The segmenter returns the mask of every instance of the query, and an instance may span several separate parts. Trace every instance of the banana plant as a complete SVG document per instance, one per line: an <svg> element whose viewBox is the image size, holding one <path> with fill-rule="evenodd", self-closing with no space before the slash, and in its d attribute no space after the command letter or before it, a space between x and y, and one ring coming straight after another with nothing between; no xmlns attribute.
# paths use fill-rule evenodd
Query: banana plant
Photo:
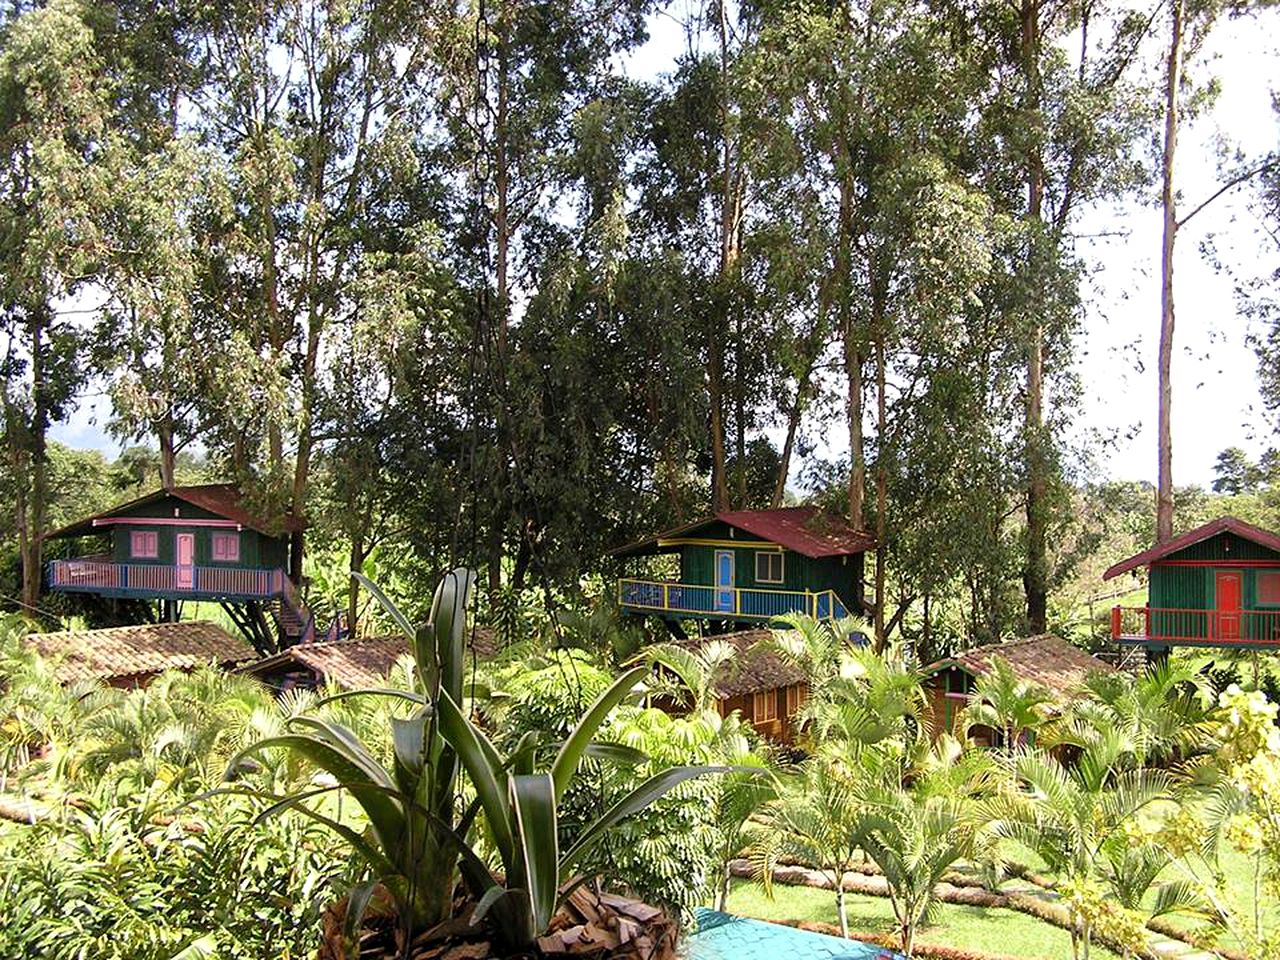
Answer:
<svg viewBox="0 0 1280 960"><path fill-rule="evenodd" d="M414 933L450 918L462 834L455 817L455 798L459 767L455 750L440 732L438 705L461 703L464 695L466 610L475 580L475 572L460 568L446 574L436 588L428 624L418 630L375 584L356 572L351 573L381 605L410 642L416 664L411 690L386 689L353 691L328 698L375 695L397 698L414 705L408 718L392 718L393 759L388 769L350 729L328 720L307 716L291 719L286 734L266 738L247 747L231 760L226 777L233 778L248 758L277 747L292 751L329 774L335 784L282 797L260 794L274 801L258 816L259 820L292 808L324 824L344 838L370 867L371 879L350 893L347 923L353 930L359 923L378 883L390 892L402 923ZM369 823L364 834L313 809L306 802L334 790L346 790L361 807Z"/></svg>
<svg viewBox="0 0 1280 960"><path fill-rule="evenodd" d="M461 875L477 901L472 922L488 917L495 935L512 949L528 948L545 932L562 901L584 880L576 873L603 838L622 820L647 808L681 782L704 774L726 772L728 768L708 766L685 766L666 769L644 781L588 825L562 850L559 832L559 807L585 756L609 751L593 740L612 710L633 694L649 672L647 666L629 669L596 699L558 748L549 769L534 770L537 753L526 738L506 759L449 695L442 695L438 704L441 730L467 771L502 866L500 881L468 846L461 847Z"/></svg>

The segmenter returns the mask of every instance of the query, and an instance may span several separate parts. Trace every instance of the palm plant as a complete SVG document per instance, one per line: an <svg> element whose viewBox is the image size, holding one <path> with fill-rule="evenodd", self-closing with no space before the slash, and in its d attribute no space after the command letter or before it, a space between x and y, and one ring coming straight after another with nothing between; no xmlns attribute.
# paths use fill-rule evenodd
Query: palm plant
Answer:
<svg viewBox="0 0 1280 960"><path fill-rule="evenodd" d="M823 696L811 696L802 713L802 720L814 728L814 740L820 744L838 741L841 750L854 750L893 739L904 747L914 742L923 742L925 701L918 672L901 659L879 655L866 648L852 648L843 653L840 674L826 681L825 692Z"/></svg>
<svg viewBox="0 0 1280 960"><path fill-rule="evenodd" d="M844 877L856 861L859 843L850 828L860 813L855 780L848 769L816 757L802 763L798 777L784 785L778 797L764 808L759 838L751 852L767 895L772 895L772 876L775 865L784 859L811 864L830 879L835 893L837 914L842 935L848 935Z"/></svg>
<svg viewBox="0 0 1280 960"><path fill-rule="evenodd" d="M823 697L833 681L847 672L854 652L865 643L871 629L867 621L852 616L836 620L820 620L803 613L789 613L773 619L771 638L761 642L785 660L801 669L808 679L811 699Z"/></svg>
<svg viewBox="0 0 1280 960"><path fill-rule="evenodd" d="M1041 685L1020 679L1006 660L997 656L991 660L992 670L978 679L962 714L962 728L966 737L974 727L981 726L996 731L1005 750L1013 750L1019 743L1024 733L1035 731L1047 721L1053 698L1049 690Z"/></svg>
<svg viewBox="0 0 1280 960"><path fill-rule="evenodd" d="M883 872L900 935L902 952L907 957L913 956L916 931L934 904L934 888L956 861L969 855L973 846L974 820L966 805L956 798L927 794L900 788L883 787L867 792L863 797L865 807L852 826L852 835L867 855Z"/></svg>
<svg viewBox="0 0 1280 960"><path fill-rule="evenodd" d="M1129 744L1130 764L1139 767L1152 763L1165 763L1194 754L1206 745L1207 739L1204 725L1212 705L1212 698L1206 679L1194 670L1188 661L1168 659L1148 665L1138 678L1120 674L1094 673L1085 682L1086 698L1075 705L1072 712L1076 736L1088 736L1093 731L1119 730Z"/></svg>
<svg viewBox="0 0 1280 960"><path fill-rule="evenodd" d="M687 701L692 713L699 713L715 707L717 683L729 673L738 655L738 650L732 643L719 639L712 639L693 649L669 643L652 644L644 649L634 660L659 668L651 686L655 692L669 694L674 701Z"/></svg>
<svg viewBox="0 0 1280 960"><path fill-rule="evenodd" d="M1037 853L1066 883L1078 886L1094 882L1106 876L1108 846L1141 813L1157 802L1172 797L1172 780L1161 771L1125 769L1123 761L1128 747L1122 731L1110 730L1099 734L1081 748L1079 755L1069 766L1042 750L1020 750L1008 761L1019 791L1002 793L985 805L983 813L995 835L1008 838ZM1092 919L1073 908L1072 939L1074 956L1087 955L1093 934Z"/></svg>
<svg viewBox="0 0 1280 960"><path fill-rule="evenodd" d="M883 873L900 935L901 949L908 958L913 955L917 928L926 920L935 904L935 887L958 860L972 856L978 845L981 819L977 814L975 799L987 793L997 770L993 759L982 751L965 751L958 741L946 734L931 746L918 743L908 752L890 741L865 754L856 788L857 812L849 827L855 841Z"/></svg>

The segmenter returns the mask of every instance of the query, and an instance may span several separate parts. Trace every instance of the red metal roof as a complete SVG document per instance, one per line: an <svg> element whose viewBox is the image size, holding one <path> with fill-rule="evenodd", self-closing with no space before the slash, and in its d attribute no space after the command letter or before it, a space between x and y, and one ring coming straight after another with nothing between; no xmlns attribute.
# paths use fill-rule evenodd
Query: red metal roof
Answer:
<svg viewBox="0 0 1280 960"><path fill-rule="evenodd" d="M1171 540L1116 563L1103 574L1103 579L1109 579L1139 567L1149 565L1200 542L1225 532L1229 532L1280 554L1280 535L1262 529L1230 516L1226 516L1214 520Z"/></svg>
<svg viewBox="0 0 1280 960"><path fill-rule="evenodd" d="M288 517L275 524L245 509L239 486L229 483L175 486L167 490L161 489L64 527L48 535L47 539L82 536L102 531L100 527L94 527L94 521L108 519L170 496L243 526L272 536L301 529L302 525L296 518Z"/></svg>
<svg viewBox="0 0 1280 960"><path fill-rule="evenodd" d="M727 511L663 532L639 542L610 551L610 555L620 557L642 555L659 551L659 541L695 535L700 529L718 521L811 558L859 554L875 548L875 539L865 532L856 530L843 519L813 506L804 506L761 510Z"/></svg>

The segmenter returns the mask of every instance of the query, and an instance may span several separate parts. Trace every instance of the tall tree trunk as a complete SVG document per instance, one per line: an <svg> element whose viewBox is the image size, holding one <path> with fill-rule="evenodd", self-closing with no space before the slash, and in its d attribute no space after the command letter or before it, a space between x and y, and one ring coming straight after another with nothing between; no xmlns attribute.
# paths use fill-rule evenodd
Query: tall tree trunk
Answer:
<svg viewBox="0 0 1280 960"><path fill-rule="evenodd" d="M1045 449L1043 409L1044 357L1044 330L1037 306L1031 306L1032 316L1027 343L1027 391L1024 430L1025 435L1026 501L1026 563L1023 576L1028 626L1033 634L1045 633L1047 624L1048 565L1047 556L1047 480L1048 460ZM1038 124L1041 107L1040 57L1041 53L1040 7L1038 0L1021 0L1021 50L1026 92L1026 112L1028 121ZM1026 159L1028 202L1027 216L1033 232L1028 245L1027 271L1035 271L1044 193L1044 160L1035 137Z"/></svg>
<svg viewBox="0 0 1280 960"><path fill-rule="evenodd" d="M1172 469L1171 414L1171 366L1175 320L1173 278L1176 235L1178 227L1174 183L1174 168L1179 122L1178 96L1181 79L1183 38L1184 0L1171 0L1171 33L1167 61L1165 97L1165 129L1162 169L1163 238L1162 243L1162 308L1158 368L1158 473L1156 515L1156 542L1164 542L1172 538L1174 509Z"/></svg>
<svg viewBox="0 0 1280 960"><path fill-rule="evenodd" d="M707 369L710 435L712 458L712 504L714 512L728 509L729 501L726 467L726 443L724 419L724 335L728 330L734 295L734 279L737 267L739 210L737 183L734 166L729 100L729 38L728 17L725 0L721 0L718 9L718 27L720 50L721 193L720 200L720 259L716 298L717 309L713 311L708 323L708 352Z"/></svg>
<svg viewBox="0 0 1280 960"><path fill-rule="evenodd" d="M811 364L799 382L794 400L789 411L786 433L770 504L771 509L780 507L784 499L791 458L793 454L795 441L804 406L804 402L812 369Z"/></svg>
<svg viewBox="0 0 1280 960"><path fill-rule="evenodd" d="M495 51L496 67L496 93L491 160L494 173L493 220L495 251L494 276L496 317L481 318L491 324L483 336L493 338L496 361L486 366L494 380L505 381L509 331L510 271L511 248L515 226L510 205L511 195L509 87L510 83L509 24L504 14L499 21ZM486 546L489 590L494 594L501 589L506 546L505 532L512 513L517 510L518 499L511 494L513 439L507 419L512 411L500 409L496 411L495 453L498 461L494 476L499 495L493 498L494 505ZM504 382L494 383L496 403L505 404L507 395Z"/></svg>
<svg viewBox="0 0 1280 960"><path fill-rule="evenodd" d="M877 652L883 652L887 641L885 621L886 591L886 568L887 550L885 542L887 529L887 521L886 392L886 364L883 322L882 316L875 346L876 362L877 416L876 509L875 533L876 537L875 605L874 626Z"/></svg>
<svg viewBox="0 0 1280 960"><path fill-rule="evenodd" d="M830 305L829 284L824 284L820 293L813 327L803 343L805 367L797 380L796 394L788 415L787 429L770 506L776 508L781 506L785 495L786 483L797 434L809 392L814 369L822 346L823 334L826 328Z"/></svg>
<svg viewBox="0 0 1280 960"><path fill-rule="evenodd" d="M47 433L49 425L48 385L46 381L46 336L50 320L50 311L47 303L42 303L32 312L28 332L30 343L32 383L32 408L27 440L28 446L29 492L22 506L20 549L23 573L21 598L27 613L37 612L42 576L42 550L46 519L48 494L47 453Z"/></svg>
<svg viewBox="0 0 1280 960"><path fill-rule="evenodd" d="M734 372L736 472L736 488L737 506L741 509L748 507L747 496L746 416L745 385L743 371L744 341L743 336L744 312L740 305L735 311L735 353Z"/></svg>
<svg viewBox="0 0 1280 960"><path fill-rule="evenodd" d="M351 637L357 637L360 593L360 585L355 577L349 577L347 593L347 628ZM349 571L361 571L367 554L363 535L351 536L349 556Z"/></svg>
<svg viewBox="0 0 1280 960"><path fill-rule="evenodd" d="M839 320L843 345L843 358L847 382L847 419L850 449L850 467L848 479L848 515L851 526L860 530L865 527L865 511L864 506L866 471L863 446L863 419L862 348L854 322L851 289L853 190L852 176L847 172L841 181L839 227L835 279L839 293Z"/></svg>
<svg viewBox="0 0 1280 960"><path fill-rule="evenodd" d="M162 489L171 490L175 485L176 464L175 433L173 421L171 417L167 415L157 424L157 437L159 449L159 470Z"/></svg>

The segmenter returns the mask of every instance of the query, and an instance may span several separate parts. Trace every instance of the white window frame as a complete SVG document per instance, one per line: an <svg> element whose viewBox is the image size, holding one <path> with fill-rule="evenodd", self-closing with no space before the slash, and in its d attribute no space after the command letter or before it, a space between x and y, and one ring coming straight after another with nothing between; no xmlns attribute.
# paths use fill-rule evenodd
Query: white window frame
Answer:
<svg viewBox="0 0 1280 960"><path fill-rule="evenodd" d="M785 583L785 555L779 551L769 551L757 550L755 554L755 579L757 583L780 584ZM761 576L761 559L777 557L779 564L779 573L777 579Z"/></svg>

